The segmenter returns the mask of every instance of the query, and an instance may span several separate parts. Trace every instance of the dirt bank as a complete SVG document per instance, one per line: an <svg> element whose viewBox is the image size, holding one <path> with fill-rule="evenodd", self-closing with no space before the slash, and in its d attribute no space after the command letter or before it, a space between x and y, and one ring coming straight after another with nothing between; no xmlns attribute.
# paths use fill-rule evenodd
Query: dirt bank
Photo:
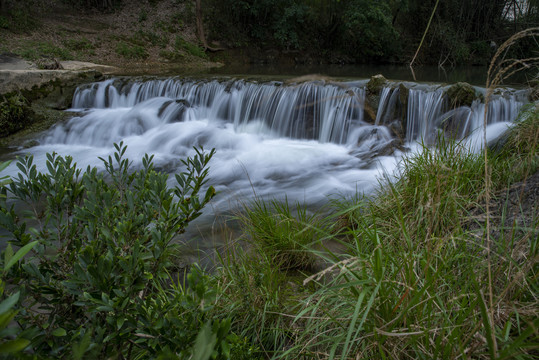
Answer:
<svg viewBox="0 0 539 360"><path fill-rule="evenodd" d="M152 73L174 69L184 69L195 70L223 65L210 61L207 55L199 45L194 24L194 10L192 4L173 0L125 2L118 10L107 12L73 7L60 0L43 0L33 11L32 23L20 23L9 28L0 28L0 53L14 53L29 61L34 61L43 57L52 57L62 61L70 60L98 64L110 65L117 68L116 73Z"/></svg>

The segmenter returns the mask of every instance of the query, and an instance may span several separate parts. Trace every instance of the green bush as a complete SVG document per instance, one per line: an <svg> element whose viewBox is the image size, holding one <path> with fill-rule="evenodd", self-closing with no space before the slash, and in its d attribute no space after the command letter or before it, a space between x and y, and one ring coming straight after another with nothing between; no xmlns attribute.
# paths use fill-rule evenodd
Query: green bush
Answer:
<svg viewBox="0 0 539 360"><path fill-rule="evenodd" d="M135 36L149 43L154 46L158 46L162 48L166 47L168 44L169 40L167 36L165 35L160 35L156 33L149 31L138 30L135 34Z"/></svg>
<svg viewBox="0 0 539 360"><path fill-rule="evenodd" d="M19 293L22 300L16 307L15 319L20 327L20 338L30 340L29 350L43 358L148 358L177 356L186 357L194 353L201 359L213 357L229 358L231 351L244 351L245 342L230 332L230 320L208 317L219 290L210 283L211 279L195 265L184 279L175 263L178 248L177 235L182 233L190 222L199 216L203 208L216 193L211 185L202 196L201 191L207 180L209 162L214 152L206 154L198 150L195 156L184 161L186 172L176 175L177 187L167 187L168 175L154 170L151 156L143 156L141 170L132 171L128 158L124 158L126 147L119 143L114 156L104 160L105 174L91 167L82 172L70 158L47 154L47 173L38 172L31 156L18 161L19 174L9 185L2 184L2 194L8 194L9 203L4 196L0 202L0 224L9 234L8 241L24 249L32 243L34 247L29 258L12 267L4 278L9 291L4 297ZM10 200L23 204L30 210L22 217ZM197 353L205 351L209 355L203 358ZM10 259L9 247L3 258Z"/></svg>

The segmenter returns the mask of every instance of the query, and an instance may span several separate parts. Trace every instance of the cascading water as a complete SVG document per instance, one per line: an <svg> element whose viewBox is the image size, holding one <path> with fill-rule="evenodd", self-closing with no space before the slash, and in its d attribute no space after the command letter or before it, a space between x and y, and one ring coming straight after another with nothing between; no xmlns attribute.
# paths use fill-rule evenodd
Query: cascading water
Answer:
<svg viewBox="0 0 539 360"><path fill-rule="evenodd" d="M80 166L101 166L100 158L113 153L113 143L123 141L128 147L127 155L136 165L145 153L154 154L157 167L171 173L181 171L181 159L194 153L193 147L216 148L217 152L210 165L211 182L220 193L213 205L216 210L226 210L240 200L254 196L286 197L290 200L314 204L327 201L328 196L368 191L376 184L376 178L382 170L390 172L395 168L402 150L418 142L433 143L441 130L445 135L468 140L472 149L479 149L482 145L478 133L484 121L484 106L478 100L471 105L449 110L442 87L413 84L408 92L406 108L402 102L399 88L384 88L381 92L375 118L365 110L373 105L362 81L337 83L311 82L288 86L280 82L257 83L240 80L218 81L199 81L174 79L163 80L129 81L114 79L79 87L74 95L73 104L74 117L66 123L58 125L43 135L40 145L23 151L33 153L37 163L44 167L46 152L72 155ZM513 92L498 95L490 102L487 120L497 134L502 132L515 117L524 100L523 93Z"/></svg>

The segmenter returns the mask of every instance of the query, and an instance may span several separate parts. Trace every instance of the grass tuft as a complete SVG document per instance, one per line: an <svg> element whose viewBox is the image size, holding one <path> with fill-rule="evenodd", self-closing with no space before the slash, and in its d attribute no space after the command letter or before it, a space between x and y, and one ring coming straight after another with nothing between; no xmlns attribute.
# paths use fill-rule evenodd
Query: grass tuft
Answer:
<svg viewBox="0 0 539 360"><path fill-rule="evenodd" d="M318 217L309 213L306 209L299 204L295 204L295 213L291 208L287 200L281 202L277 200L265 201L257 199L249 206L245 206L244 212L238 216L244 232L249 236L249 242L261 253L268 257L276 265L285 270L311 270L317 258L312 249L322 225Z"/></svg>

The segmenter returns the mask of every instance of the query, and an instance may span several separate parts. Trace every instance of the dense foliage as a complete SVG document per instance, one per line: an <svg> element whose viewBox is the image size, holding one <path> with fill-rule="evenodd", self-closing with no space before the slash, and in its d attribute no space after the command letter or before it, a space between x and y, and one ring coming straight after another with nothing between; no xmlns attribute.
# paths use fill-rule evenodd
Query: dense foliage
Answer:
<svg viewBox="0 0 539 360"><path fill-rule="evenodd" d="M418 45L436 1L398 0L366 1L368 0L206 0L206 12L213 37L234 45L261 44L266 47L276 46L284 50L302 50L318 56L322 55L331 61L408 61ZM520 2L509 0L476 0L472 1L452 0L441 1L435 13L433 23L427 36L428 50L421 54L420 61L444 65L453 65L465 63L485 64L491 57L495 48L516 31L539 24L539 4L535 0Z"/></svg>
<svg viewBox="0 0 539 360"><path fill-rule="evenodd" d="M47 173L38 172L32 158L27 157L18 161L19 175L7 184L4 178L1 189L0 222L10 244L2 257L2 285L0 289L5 306L0 306L1 325L5 328L11 319L16 319L18 327L3 331L3 338L16 333L16 338L0 344L0 352L7 353L27 348L41 357L62 358L149 358L174 354L187 356L195 351L200 359L221 356L227 357L242 344L230 330L230 320L208 318L216 293L208 284L208 277L194 265L188 274L176 266L178 244L177 235L183 232L188 223L200 215L202 209L215 194L213 187L208 187L204 195L199 195L206 181L207 165L213 154L198 153L184 162L186 172L176 175L178 185L172 189L167 186L168 175L155 171L150 156L142 158L143 169L132 171L129 160L124 158L126 148L120 143L114 156L103 160L107 172L98 172L94 167L81 172L71 158L49 154L47 160ZM15 255L11 249L11 244L22 248Z"/></svg>
<svg viewBox="0 0 539 360"><path fill-rule="evenodd" d="M363 0L169 0L171 14L181 14L174 22L184 24L197 24L198 35L203 47L208 48L200 33L206 27L208 40L216 40L228 47L239 47L259 53L266 50L278 50L283 57L289 57L298 62L326 62L339 63L362 62L410 62L421 40L432 12L436 8L433 19L425 38L425 45L415 63L426 63L448 66L463 64L487 64L499 45L511 35L523 29L539 25L539 0L381 0L377 1ZM59 3L81 12L108 11L122 11L122 6L134 0L51 0L47 1L27 0L1 0L0 5L0 27L18 33L38 28L39 13L46 10L47 3ZM532 56L535 43L532 38L512 50L518 58ZM130 49L125 46L117 50L131 59L145 59L143 49ZM139 23L146 20L144 7L157 5L162 0L147 0L142 3ZM195 3L200 11L194 11Z"/></svg>

